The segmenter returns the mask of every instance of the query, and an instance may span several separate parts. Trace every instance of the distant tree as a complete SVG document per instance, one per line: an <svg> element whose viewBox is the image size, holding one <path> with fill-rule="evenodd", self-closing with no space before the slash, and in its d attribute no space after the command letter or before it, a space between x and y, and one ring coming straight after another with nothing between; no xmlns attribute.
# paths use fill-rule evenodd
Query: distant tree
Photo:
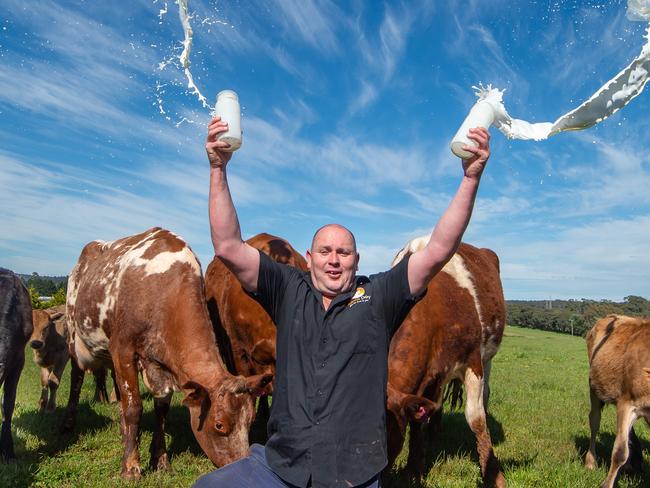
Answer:
<svg viewBox="0 0 650 488"><path fill-rule="evenodd" d="M62 285L52 296L50 300L46 303L47 307L50 307L58 305L64 305L66 302L66 287Z"/></svg>
<svg viewBox="0 0 650 488"><path fill-rule="evenodd" d="M650 302L642 297L633 295L624 297L622 307L626 314L637 316L646 316L650 315Z"/></svg>
<svg viewBox="0 0 650 488"><path fill-rule="evenodd" d="M30 296L32 307L32 309L38 309L43 308L43 304L40 299L40 295L39 293L34 287L30 285L28 288Z"/></svg>

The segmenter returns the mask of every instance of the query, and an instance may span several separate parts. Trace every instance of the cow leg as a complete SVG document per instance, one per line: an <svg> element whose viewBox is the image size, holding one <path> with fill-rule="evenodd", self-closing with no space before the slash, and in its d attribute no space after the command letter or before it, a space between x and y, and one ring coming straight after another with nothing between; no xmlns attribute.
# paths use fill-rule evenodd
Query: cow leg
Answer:
<svg viewBox="0 0 650 488"><path fill-rule="evenodd" d="M106 386L106 369L102 367L97 369L93 371L95 382L95 386L94 401L102 403L107 403L109 398Z"/></svg>
<svg viewBox="0 0 650 488"><path fill-rule="evenodd" d="M464 383L466 390L467 400L465 410L465 416L467 421L477 440L477 448L479 456L479 460L484 486L506 487L506 483L497 459L494 453L489 431L487 427L486 415L483 403L484 386L483 378L472 370L472 368L466 368Z"/></svg>
<svg viewBox="0 0 650 488"><path fill-rule="evenodd" d="M642 471L643 459L642 447L633 427L632 427L629 434L628 447L629 453L627 462L620 468L625 471L633 473L639 473Z"/></svg>
<svg viewBox="0 0 650 488"><path fill-rule="evenodd" d="M121 474L124 479L131 480L138 480L141 476L139 449L139 427L143 408L139 389L137 363L134 352L121 344L114 347L110 347L121 397L121 430L124 449Z"/></svg>
<svg viewBox="0 0 650 488"><path fill-rule="evenodd" d="M490 392L490 388L489 384L491 369L491 360L489 360L484 363L483 368L483 402L484 410L487 416L488 407Z"/></svg>
<svg viewBox="0 0 650 488"><path fill-rule="evenodd" d="M588 451L585 458L585 466L589 469L593 469L597 466L596 453L596 438L598 434L600 424L601 414L604 403L600 400L591 387L590 388L590 397L591 407L589 415L590 433L590 443Z"/></svg>
<svg viewBox="0 0 650 488"><path fill-rule="evenodd" d="M73 430L76 422L76 418L79 399L84 379L85 372L78 365L75 359L71 359L71 382L68 403L62 424L60 430L65 433Z"/></svg>
<svg viewBox="0 0 650 488"><path fill-rule="evenodd" d="M113 383L113 389L109 397L109 402L112 403L120 402L120 397L119 390L116 379L115 372L112 368L110 372Z"/></svg>
<svg viewBox="0 0 650 488"><path fill-rule="evenodd" d="M0 459L8 460L15 459L15 455L12 435L11 430L12 417L15 405L16 393L19 377L24 365L24 356L21 361L20 357L15 367L6 376L4 384L4 395L2 406L3 420L0 429Z"/></svg>
<svg viewBox="0 0 650 488"><path fill-rule="evenodd" d="M57 364L48 372L47 385L49 392L49 398L46 404L45 410L50 413L54 412L56 408L56 396L58 388L60 384L60 380L65 364L61 366Z"/></svg>
<svg viewBox="0 0 650 488"><path fill-rule="evenodd" d="M619 469L627 460L629 454L628 443L630 429L637 418L637 415L632 406L620 400L617 406L617 433L612 452L610 468L607 476L600 488L613 488Z"/></svg>
<svg viewBox="0 0 650 488"><path fill-rule="evenodd" d="M48 401L48 378L50 373L48 368L42 367L40 369L41 393L41 395L38 403L39 407L39 411L45 411Z"/></svg>
<svg viewBox="0 0 650 488"><path fill-rule="evenodd" d="M162 398L154 398L154 407L156 420L152 439L150 447L150 469L154 471L159 470L166 470L170 469L170 463L166 449L165 436L165 425L166 417L169 411L172 393Z"/></svg>
<svg viewBox="0 0 650 488"><path fill-rule="evenodd" d="M424 474L425 469L424 450L424 444L423 440L424 436L424 426L422 423L410 421L409 424L409 451L406 468L408 474L413 478L421 478Z"/></svg>

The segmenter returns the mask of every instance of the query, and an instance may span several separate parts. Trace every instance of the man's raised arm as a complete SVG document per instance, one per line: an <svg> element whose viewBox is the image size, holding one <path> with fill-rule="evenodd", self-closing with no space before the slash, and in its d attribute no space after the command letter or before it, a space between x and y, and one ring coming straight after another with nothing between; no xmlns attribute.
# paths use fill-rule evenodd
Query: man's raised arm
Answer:
<svg viewBox="0 0 650 488"><path fill-rule="evenodd" d="M247 291L257 291L257 284L260 262L259 253L256 249L242 241L240 227L236 211L231 196L227 180L226 167L233 153L222 150L230 145L226 142L218 141L217 137L222 133L228 130L227 123L222 121L219 117L214 117L208 127L208 134L206 142L206 150L210 164L209 215L211 236L216 256L220 259L236 277Z"/></svg>
<svg viewBox="0 0 650 488"><path fill-rule="evenodd" d="M482 173L490 154L489 145L489 132L483 128L476 128L469 131L468 137L478 143L478 147L466 145L462 148L474 154L470 158L462 160L464 175L456 194L434 228L429 242L425 248L411 256L408 265L408 276L411 294L418 294L424 290L429 282L437 272L441 270L453 255L459 246L464 232L470 220Z"/></svg>

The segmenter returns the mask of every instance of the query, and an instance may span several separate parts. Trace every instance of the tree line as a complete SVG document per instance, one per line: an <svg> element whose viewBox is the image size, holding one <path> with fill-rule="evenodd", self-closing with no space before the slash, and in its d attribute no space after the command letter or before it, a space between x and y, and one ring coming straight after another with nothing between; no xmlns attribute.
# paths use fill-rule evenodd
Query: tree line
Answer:
<svg viewBox="0 0 650 488"><path fill-rule="evenodd" d="M29 291L33 309L40 309L65 304L67 288L67 276L41 276L35 272L30 275L19 275L21 279ZM42 297L49 297L47 299Z"/></svg>
<svg viewBox="0 0 650 488"><path fill-rule="evenodd" d="M650 301L640 296L631 295L624 298L624 302L616 302L608 300L599 301L586 299L576 300L538 300L534 301L518 300L507 300L507 321L509 325L584 336L588 330L592 327L597 319L612 313L633 316L650 316Z"/></svg>

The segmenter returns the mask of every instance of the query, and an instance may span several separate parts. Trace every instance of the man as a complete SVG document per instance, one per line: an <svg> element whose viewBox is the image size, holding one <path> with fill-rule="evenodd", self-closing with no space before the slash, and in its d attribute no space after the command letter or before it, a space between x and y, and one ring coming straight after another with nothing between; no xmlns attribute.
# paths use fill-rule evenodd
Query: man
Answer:
<svg viewBox="0 0 650 488"><path fill-rule="evenodd" d="M200 478L194 487L308 487L321 488L333 486L374 488L380 486L379 474L386 464L386 436L385 421L388 347L392 335L410 309L423 294L429 281L453 255L469 222L482 173L489 156L489 134L484 128L470 129L469 136L478 146L464 146L473 156L462 161L464 175L456 194L435 227L426 248L403 260L391 270L368 277L356 277L359 256L353 234L338 224L325 225L315 233L310 250L306 254L309 272L304 273L294 268L277 263L242 241L238 219L227 182L226 167L232 153L223 151L229 145L216 139L227 130L227 124L216 117L209 123L206 149L210 165L209 213L212 239L216 254L237 278L245 289L263 305L277 325L277 343L275 388L268 427L269 439L265 447L253 444L249 456Z"/></svg>

